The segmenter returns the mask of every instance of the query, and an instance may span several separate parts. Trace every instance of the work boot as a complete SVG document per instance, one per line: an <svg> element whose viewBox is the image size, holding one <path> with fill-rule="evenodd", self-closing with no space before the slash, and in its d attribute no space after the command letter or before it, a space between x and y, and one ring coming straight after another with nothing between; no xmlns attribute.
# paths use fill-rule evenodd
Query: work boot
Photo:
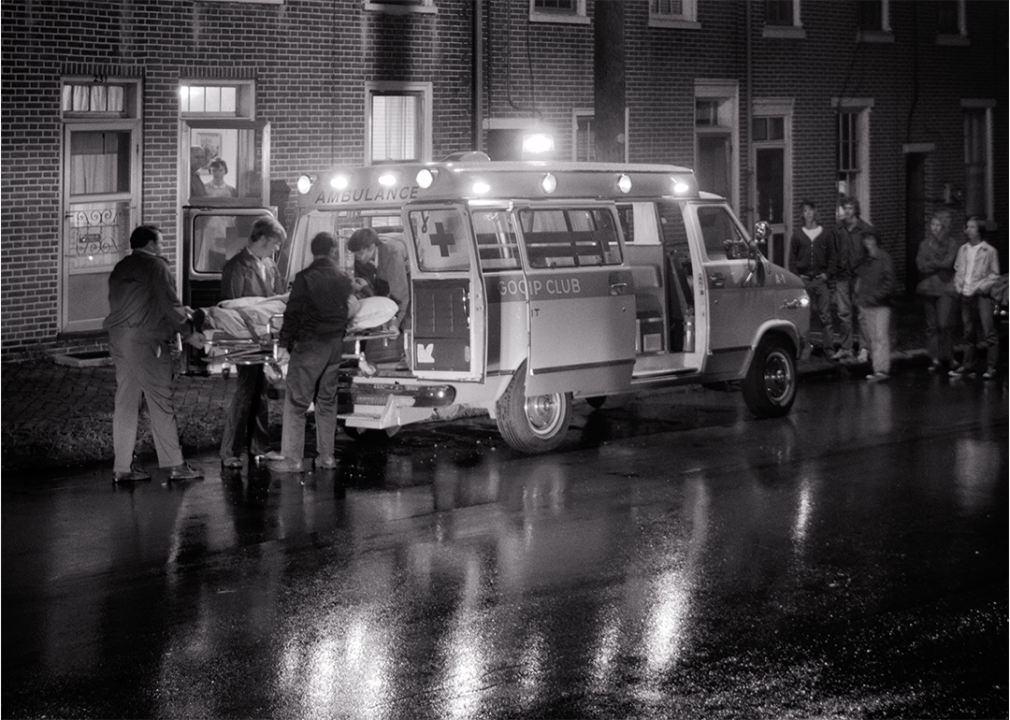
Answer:
<svg viewBox="0 0 1010 720"><path fill-rule="evenodd" d="M170 481L185 480L193 480L202 479L204 476L203 472L196 469L185 463L169 468L169 473L168 478Z"/></svg>
<svg viewBox="0 0 1010 720"><path fill-rule="evenodd" d="M151 480L151 475L148 473L133 467L128 472L121 472L115 471L113 479L115 483L127 482L146 481Z"/></svg>

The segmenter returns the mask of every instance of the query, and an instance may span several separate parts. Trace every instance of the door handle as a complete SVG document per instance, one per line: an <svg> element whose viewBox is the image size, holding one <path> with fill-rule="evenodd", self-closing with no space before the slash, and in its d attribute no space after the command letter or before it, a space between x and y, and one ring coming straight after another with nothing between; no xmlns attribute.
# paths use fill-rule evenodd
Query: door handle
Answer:
<svg viewBox="0 0 1010 720"><path fill-rule="evenodd" d="M725 278L721 272L712 273L708 276L709 280L710 287L715 288L725 288Z"/></svg>
<svg viewBox="0 0 1010 720"><path fill-rule="evenodd" d="M610 295L622 295L624 291L628 284L625 282L611 282L610 285Z"/></svg>

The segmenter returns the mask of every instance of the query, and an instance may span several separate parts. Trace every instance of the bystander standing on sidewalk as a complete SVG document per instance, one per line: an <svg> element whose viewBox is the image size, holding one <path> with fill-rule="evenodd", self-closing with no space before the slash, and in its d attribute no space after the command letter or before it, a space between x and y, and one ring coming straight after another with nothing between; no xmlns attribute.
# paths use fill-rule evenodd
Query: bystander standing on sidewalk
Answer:
<svg viewBox="0 0 1010 720"><path fill-rule="evenodd" d="M951 236L951 213L946 210L940 210L931 218L926 238L919 245L916 262L920 277L915 292L922 300L926 325L927 349L931 358L930 371L935 372L948 372L952 358L952 337L957 299L957 293L954 283L955 265L958 249L957 241Z"/></svg>
<svg viewBox="0 0 1010 720"><path fill-rule="evenodd" d="M950 371L950 376L974 375L977 370L977 346L980 342L985 345L987 368L982 377L988 380L997 377L999 342L993 311L993 300L989 292L999 278L1000 272L997 250L983 239L984 219L974 215L966 221L965 232L968 241L959 248L955 264L954 284L961 300L961 310L964 333L964 351L962 363Z"/></svg>
<svg viewBox="0 0 1010 720"><path fill-rule="evenodd" d="M833 242L831 230L819 225L816 204L809 200L803 200L800 206L804 225L793 230L790 246L789 269L802 278L811 302L811 313L819 319L823 328L820 345L814 345L814 351L827 356L834 350L834 336L831 309L831 291L828 284L829 252Z"/></svg>
<svg viewBox="0 0 1010 720"><path fill-rule="evenodd" d="M891 318L890 298L895 288L895 277L892 260L889 254L879 247L879 242L875 232L871 230L862 234L861 240L865 252L857 271L855 293L860 325L868 343L873 372L866 377L872 382L889 379L891 359L890 322Z"/></svg>
<svg viewBox="0 0 1010 720"><path fill-rule="evenodd" d="M861 340L865 340L864 334L855 312L855 287L857 272L864 255L862 239L865 234L874 232L872 227L860 218L861 211L859 201L851 197L847 197L842 200L843 217L836 227L833 237L834 242L829 260L829 278L834 285L834 301L840 325L839 339L840 348L831 359L844 360L853 358L855 326L859 327ZM864 341L860 346L859 361L866 362L868 353Z"/></svg>

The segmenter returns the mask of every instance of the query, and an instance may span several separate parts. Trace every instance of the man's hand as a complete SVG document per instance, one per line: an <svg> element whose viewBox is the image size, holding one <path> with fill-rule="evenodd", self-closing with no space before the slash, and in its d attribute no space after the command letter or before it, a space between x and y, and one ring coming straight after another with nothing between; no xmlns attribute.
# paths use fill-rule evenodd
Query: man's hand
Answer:
<svg viewBox="0 0 1010 720"><path fill-rule="evenodd" d="M277 346L275 353L275 358L278 365L282 365L288 362L290 358L290 354L288 350L281 346Z"/></svg>
<svg viewBox="0 0 1010 720"><path fill-rule="evenodd" d="M198 349L202 349L205 344L205 338L203 334L198 332L193 332L186 340L187 343L194 347Z"/></svg>

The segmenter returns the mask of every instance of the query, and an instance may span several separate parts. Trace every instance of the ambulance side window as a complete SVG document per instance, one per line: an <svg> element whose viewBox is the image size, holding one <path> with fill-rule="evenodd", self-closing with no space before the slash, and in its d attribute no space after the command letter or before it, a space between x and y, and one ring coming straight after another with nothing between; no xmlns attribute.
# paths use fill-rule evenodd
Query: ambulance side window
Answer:
<svg viewBox="0 0 1010 720"><path fill-rule="evenodd" d="M714 260L736 259L746 257L746 241L740 232L732 218L725 208L716 206L699 206L697 210L698 219L701 229L708 258Z"/></svg>
<svg viewBox="0 0 1010 720"><path fill-rule="evenodd" d="M423 271L439 272L450 271L468 271L470 267L470 247L465 219L457 208L422 210L411 211L408 216L412 239L415 245L419 268Z"/></svg>
<svg viewBox="0 0 1010 720"><path fill-rule="evenodd" d="M497 210L474 210L471 216L478 249L478 255L481 266L486 271L515 269L519 267L518 242L513 229L508 211L504 209Z"/></svg>
<svg viewBox="0 0 1010 720"><path fill-rule="evenodd" d="M534 268L578 267L620 264L622 260L615 218L608 209L528 209L519 210L519 218L529 264Z"/></svg>

